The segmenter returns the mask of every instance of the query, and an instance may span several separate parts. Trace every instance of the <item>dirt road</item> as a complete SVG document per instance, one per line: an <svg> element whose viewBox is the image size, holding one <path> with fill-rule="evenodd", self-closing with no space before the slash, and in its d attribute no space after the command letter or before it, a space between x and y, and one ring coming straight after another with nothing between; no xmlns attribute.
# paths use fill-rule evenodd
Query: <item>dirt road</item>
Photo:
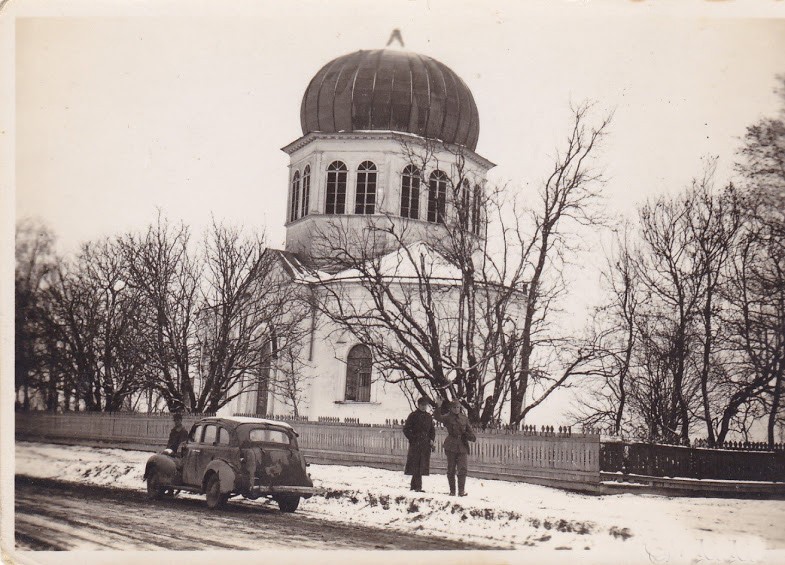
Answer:
<svg viewBox="0 0 785 565"><path fill-rule="evenodd" d="M414 550L437 549L476 549L480 546L435 538L339 524L309 517L302 510L292 514L281 513L275 504L265 504L260 501L250 504L230 502L225 509L217 512L207 510L202 497L185 496L159 501L147 501L144 493L61 483L53 481L18 477L16 481L15 514L15 534L17 547L31 550L120 549L148 550L153 549L186 550L208 549L245 550L300 548L355 549L399 549Z"/></svg>

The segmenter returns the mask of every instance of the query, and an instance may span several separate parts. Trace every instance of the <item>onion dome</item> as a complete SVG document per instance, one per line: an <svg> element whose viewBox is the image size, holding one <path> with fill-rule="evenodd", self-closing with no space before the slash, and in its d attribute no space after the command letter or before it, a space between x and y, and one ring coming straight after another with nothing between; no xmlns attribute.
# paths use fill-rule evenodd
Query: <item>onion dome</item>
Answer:
<svg viewBox="0 0 785 565"><path fill-rule="evenodd" d="M375 130L385 130L410 133L476 149L479 133L479 115L471 92L461 78L443 63L424 55L391 49L352 52L337 58L325 65L312 79L303 97L300 114L303 133Z"/></svg>

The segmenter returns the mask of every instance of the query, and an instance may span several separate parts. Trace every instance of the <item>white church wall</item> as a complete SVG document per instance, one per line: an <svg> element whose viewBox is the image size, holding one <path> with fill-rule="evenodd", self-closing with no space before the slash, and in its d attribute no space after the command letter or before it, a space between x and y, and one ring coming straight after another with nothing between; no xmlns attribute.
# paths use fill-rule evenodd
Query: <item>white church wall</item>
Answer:
<svg viewBox="0 0 785 565"><path fill-rule="evenodd" d="M358 342L350 333L339 330L333 325L322 319L317 327L313 360L311 361L309 391L306 410L300 410L312 420L322 416L338 417L342 422L346 418L355 418L364 423L383 423L388 419L400 419L410 412L409 402L397 384L385 383L376 366L372 369L371 402L346 401L346 387L347 361L349 352ZM355 290L355 297L359 291Z"/></svg>
<svg viewBox="0 0 785 565"><path fill-rule="evenodd" d="M373 369L370 402L346 401L347 358L350 350L359 342L350 332L341 329L322 316L317 316L312 330L307 333L301 348L301 378L300 385L303 393L298 405L298 413L312 420L325 416L340 418L355 418L364 423L383 423L387 420L399 420L407 414L411 408L408 398L397 383L386 383L376 365ZM331 284L340 285L337 290L345 303L350 303L360 310L370 306L368 291L356 282L343 281ZM443 284L437 305L442 319L454 319L457 312L458 289L448 284ZM256 408L256 394L254 390L250 390L232 401L227 409L233 413L253 413ZM268 415L288 415L293 413L292 407L284 398L270 394L268 398ZM403 283L398 288L397 292L403 299L408 293L417 291L414 283ZM281 372L273 368L270 375L273 380L281 378ZM310 330L312 322L311 316L307 316L302 321ZM515 317L524 313L514 309L509 312ZM520 304L526 299L522 293Z"/></svg>

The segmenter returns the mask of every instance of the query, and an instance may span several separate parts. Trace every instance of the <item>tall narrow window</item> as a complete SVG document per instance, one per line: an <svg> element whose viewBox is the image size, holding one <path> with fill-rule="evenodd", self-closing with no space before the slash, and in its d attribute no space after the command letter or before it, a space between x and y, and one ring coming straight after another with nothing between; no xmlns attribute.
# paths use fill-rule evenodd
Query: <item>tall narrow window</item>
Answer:
<svg viewBox="0 0 785 565"><path fill-rule="evenodd" d="M326 197L327 197L325 210L326 214L344 214L345 210L347 175L347 169L345 164L339 161L335 161L328 166L327 173L327 184Z"/></svg>
<svg viewBox="0 0 785 565"><path fill-rule="evenodd" d="M254 414L262 416L267 415L268 405L268 392L270 374L270 370L272 363L272 349L270 340L265 340L259 355L258 376L256 403Z"/></svg>
<svg viewBox="0 0 785 565"><path fill-rule="evenodd" d="M370 348L364 345L356 345L350 350L347 361L347 368L345 398L347 400L362 402L370 402L370 394L372 363L372 354Z"/></svg>
<svg viewBox="0 0 785 565"><path fill-rule="evenodd" d="M463 179L460 185L460 196L457 209L461 225L464 230L468 230L470 226L471 213L470 184L468 179Z"/></svg>
<svg viewBox="0 0 785 565"><path fill-rule="evenodd" d="M420 172L416 167L409 165L404 170L402 174L401 187L401 216L413 219L419 219L420 180Z"/></svg>
<svg viewBox="0 0 785 565"><path fill-rule="evenodd" d="M429 180L428 205L428 222L444 223L445 217L447 184L448 180L447 175L443 172L438 170L431 173Z"/></svg>
<svg viewBox="0 0 785 565"><path fill-rule="evenodd" d="M482 190L480 185L475 185L474 190L472 210L472 230L475 235L480 235L481 229L481 209L482 205L481 201L482 195Z"/></svg>
<svg viewBox="0 0 785 565"><path fill-rule="evenodd" d="M307 164L303 172L302 181L302 206L300 216L303 217L308 215L310 196L310 166Z"/></svg>
<svg viewBox="0 0 785 565"><path fill-rule="evenodd" d="M355 209L355 214L374 214L375 206L377 171L375 164L369 161L365 161L360 164L357 173Z"/></svg>
<svg viewBox="0 0 785 565"><path fill-rule="evenodd" d="M292 181L291 203L290 212L290 221L298 220L300 208L300 175L299 171L295 171Z"/></svg>

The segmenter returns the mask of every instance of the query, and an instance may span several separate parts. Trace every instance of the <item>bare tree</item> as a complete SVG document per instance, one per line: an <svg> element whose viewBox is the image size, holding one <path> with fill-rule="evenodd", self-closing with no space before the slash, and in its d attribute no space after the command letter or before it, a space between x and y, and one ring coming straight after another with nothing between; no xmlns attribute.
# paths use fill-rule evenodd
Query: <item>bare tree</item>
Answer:
<svg viewBox="0 0 785 565"><path fill-rule="evenodd" d="M785 257L780 244L773 244L755 230L744 234L734 258L734 275L727 291L733 299L728 301L731 309L727 317L731 335L731 342L740 354L737 360L737 371L746 377L729 396L728 406L746 415L750 415L750 405L754 406L751 415L766 418L768 441L774 444L774 432L781 409L780 405L785 371L785 272L783 268ZM722 415L721 431L727 431L740 423L734 411L728 410Z"/></svg>
<svg viewBox="0 0 785 565"><path fill-rule="evenodd" d="M572 415L576 422L591 427L610 427L615 434L623 433L626 423L631 420L628 406L630 391L630 381L635 370L635 353L638 343L638 311L641 300L635 265L633 242L634 233L630 222L624 222L617 232L614 252L608 257L603 275L603 282L609 297L608 303L596 309L594 317L594 331L600 352L596 358L596 378L586 382L580 393L579 407ZM633 403L633 413L637 406Z"/></svg>
<svg viewBox="0 0 785 565"><path fill-rule="evenodd" d="M702 178L694 180L692 189L687 193L687 198L693 201L688 219L690 234L693 243L696 262L696 276L701 282L702 290L698 305L701 325L699 336L700 357L696 362L701 391L702 407L702 418L706 426L708 444L713 447L718 440L715 431L717 423L714 413L715 406L720 411L728 411L728 406L724 405L728 387L711 386L717 381L728 383L728 379L723 377L729 370L726 366L723 330L725 324L717 323L727 306L722 299L722 291L729 282L729 264L741 225L741 216L738 193L731 183L720 194L716 193L713 187L716 168L716 158L708 161ZM719 431L723 439L728 430L723 427Z"/></svg>
<svg viewBox="0 0 785 565"><path fill-rule="evenodd" d="M525 226L513 195L506 187L489 187L473 176L464 149L430 140L403 140L401 152L413 171L437 169L428 179L429 220L437 227L428 231L426 244L416 239L419 227L393 214L372 216L358 228L338 218L318 235L324 246L315 253L314 261L340 277L329 276L319 281L320 311L338 330L348 332L373 349L375 362L386 381L401 384L423 396L436 395L461 401L473 421L485 425L507 413L512 424L518 425L526 415L574 376L591 372L590 362L597 354L596 344L544 332L554 302L564 293L561 268L570 250L569 225L593 224L599 216L591 208L603 179L591 166L592 156L611 118L594 127L587 125L589 104L574 109L574 121L565 154L557 156L554 171L545 182L541 197L542 209L529 209L530 226ZM533 366L535 349L540 366Z"/></svg>
<svg viewBox="0 0 785 565"><path fill-rule="evenodd" d="M723 441L732 427L744 427L752 405L757 404L765 382L744 367L742 349L736 338L751 330L737 327L744 318L734 304L746 304L745 294L749 290L738 286L751 279L743 272L746 261L757 261L749 246L741 250L742 207L738 190L732 184L719 191L714 189L715 160L710 158L702 176L694 180L691 187L672 197L658 197L640 208L640 236L638 248L631 254L627 245L615 263L609 265L607 278L612 281L609 303L601 311L615 316L599 319L608 337L625 328L622 351L628 353L621 358L611 349L603 360L602 374L611 386L595 388L591 397L583 402L584 420L601 421L611 407L621 408L622 391L616 378L620 373L625 376L625 397L631 426L647 439L670 442L689 442L689 433L702 420L711 446Z"/></svg>
<svg viewBox="0 0 785 565"><path fill-rule="evenodd" d="M746 368L766 384L765 394L761 400L767 423L767 438L770 444L774 443L776 426L782 421L784 412L782 399L785 375L785 123L782 119L765 118L747 128L737 167L744 183L746 209L744 238L736 257L735 284L736 295L741 297L740 311L736 319L740 345L746 354ZM781 98L785 101L785 75L778 78ZM785 103L781 111L785 114Z"/></svg>
<svg viewBox="0 0 785 565"><path fill-rule="evenodd" d="M553 331L551 309L565 292L563 267L574 251L572 236L576 227L598 225L604 220L596 207L604 181L602 173L595 165L596 154L609 127L612 116L604 116L595 125L591 118L592 104L584 103L572 109L572 123L564 148L556 153L550 173L543 183L534 207L529 207L527 224L517 226L519 263L523 266L528 282L519 353L521 366L510 382L510 423L515 424L522 422L528 413L574 376L591 373L590 365L599 353L595 344L580 344Z"/></svg>
<svg viewBox="0 0 785 565"><path fill-rule="evenodd" d="M195 317L201 266L192 256L193 252L190 246L190 231L184 224L173 226L159 213L157 221L140 234L128 233L119 240L123 258L128 268L128 285L139 291L141 298L141 308L144 313L145 339L140 345L147 355L154 374L149 385L160 394L170 411L199 411L201 406L197 405L197 399L192 380L192 363L195 357L194 346Z"/></svg>
<svg viewBox="0 0 785 565"><path fill-rule="evenodd" d="M137 345L142 336L139 293L126 284L127 273L116 242L106 239L97 242L85 244L73 261L60 261L52 275L46 292L47 300L46 320L53 358L57 359L62 375L63 406L67 408L72 397L76 408L81 406L90 411L116 411L125 408L130 398L147 378L148 365L146 358Z"/></svg>
<svg viewBox="0 0 785 565"><path fill-rule="evenodd" d="M693 211L693 201L687 196L672 199L662 196L646 204L640 210L642 250L636 271L647 294L646 309L642 314L646 322L645 338L652 342L650 351L658 351L666 368L663 376L672 381L671 394L671 405L676 408L678 417L674 428L665 430L667 441L688 441L691 418L691 409L689 401L694 383L690 378L689 369L690 357L696 345L695 320L703 291L703 280L697 273L699 266L693 247L689 225Z"/></svg>
<svg viewBox="0 0 785 565"><path fill-rule="evenodd" d="M264 395L272 383L260 381L268 378L269 370L262 376L262 367L268 367L281 357L281 352L288 353L299 344L306 330L301 322L308 307L300 295L303 288L277 267L278 254L267 251L263 235L254 234L245 237L240 229L218 224L214 220L204 242L204 281L202 285L196 339L199 351L199 382L194 388L197 393L194 408L199 411L214 412L241 394L252 392ZM287 382L296 386L298 373L287 373ZM299 398L297 391L292 391L293 400Z"/></svg>
<svg viewBox="0 0 785 565"><path fill-rule="evenodd" d="M15 238L15 330L14 348L15 360L15 389L19 407L27 411L31 406L31 397L36 389L46 381L56 385L51 372L47 375L46 337L42 319L43 299L46 277L54 267L56 258L53 247L54 236L50 230L38 222L27 219L17 223Z"/></svg>
<svg viewBox="0 0 785 565"><path fill-rule="evenodd" d="M271 352L268 366L274 366L276 371L275 378L269 381L269 391L272 396L281 400L287 405L291 407L292 413L295 417L299 416L302 402L305 397L307 385L312 378L307 371L309 366L304 345L304 340L290 339L288 345L278 350L277 356L273 358ZM302 338L307 337L302 334Z"/></svg>
<svg viewBox="0 0 785 565"><path fill-rule="evenodd" d="M320 313L336 331L349 333L374 350L374 363L385 381L400 384L421 396L453 398L463 403L472 421L486 423L498 417L506 394L505 384L516 365L508 363L510 344L518 338L510 333L525 287L519 273L503 278L506 273L486 260L484 237L488 218L500 204L497 192L488 190L473 176L462 148L430 140L401 139L401 152L418 176L423 170L436 169L428 181L430 226L425 237L421 231L423 225L391 213L371 216L357 228L340 219L328 223L316 238L321 243L311 260L338 275L322 277L314 286ZM418 190L425 179L415 175L412 181Z"/></svg>

